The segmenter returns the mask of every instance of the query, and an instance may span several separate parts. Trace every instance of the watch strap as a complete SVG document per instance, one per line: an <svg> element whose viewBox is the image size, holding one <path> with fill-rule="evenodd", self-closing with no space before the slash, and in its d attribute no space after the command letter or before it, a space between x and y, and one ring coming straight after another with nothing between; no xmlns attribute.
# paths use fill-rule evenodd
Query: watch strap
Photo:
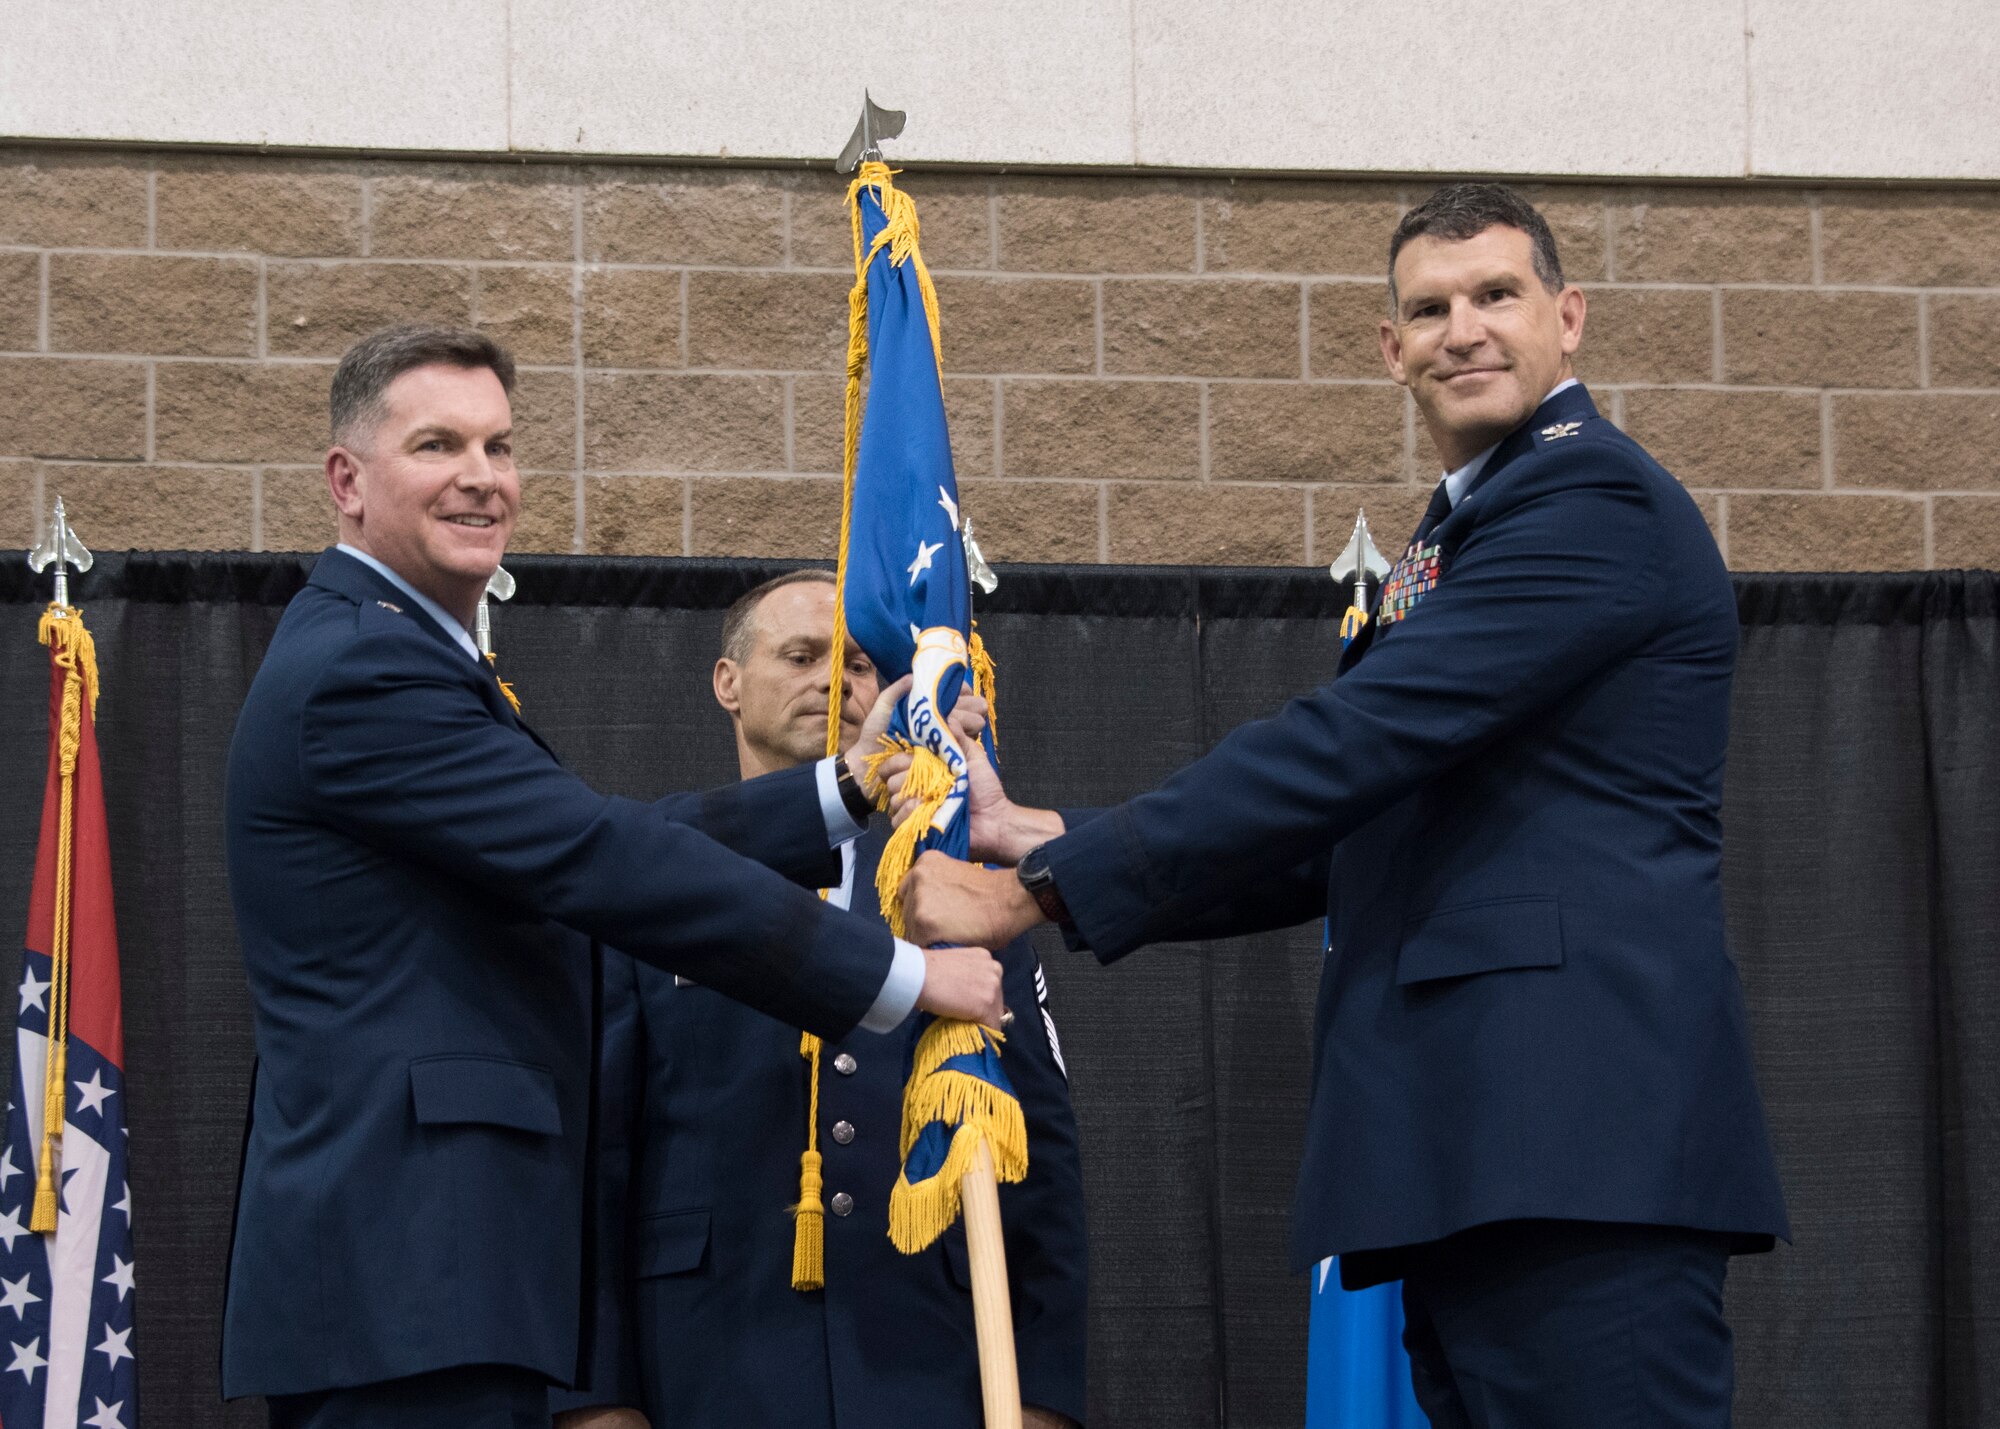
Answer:
<svg viewBox="0 0 2000 1429"><path fill-rule="evenodd" d="M1042 846L1038 845L1022 858L1016 868L1017 879L1030 894L1045 918L1052 923L1067 925L1071 923L1071 915L1048 866Z"/></svg>
<svg viewBox="0 0 2000 1429"><path fill-rule="evenodd" d="M845 758L838 760L838 773L836 785L844 806L856 823L865 826L876 809L874 803L861 788Z"/></svg>

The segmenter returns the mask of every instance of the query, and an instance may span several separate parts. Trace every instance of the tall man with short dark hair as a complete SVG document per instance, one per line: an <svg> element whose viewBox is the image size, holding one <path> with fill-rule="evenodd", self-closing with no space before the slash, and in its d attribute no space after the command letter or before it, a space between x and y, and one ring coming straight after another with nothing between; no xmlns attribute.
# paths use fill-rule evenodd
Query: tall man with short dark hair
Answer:
<svg viewBox="0 0 2000 1429"><path fill-rule="evenodd" d="M899 1024L913 1004L990 1020L1001 1015L999 967L983 952L924 953L815 898L868 808L850 772L832 760L713 792L645 804L599 795L567 772L513 711L468 634L480 594L502 556L520 503L512 456L511 357L476 331L418 326L375 333L347 353L334 377L327 473L342 537L283 616L239 719L227 766L226 837L232 891L254 1003L258 1056L224 1315L223 1393L266 1396L279 1429L511 1429L546 1424L548 1383L573 1384L588 1361L585 1182L598 939L827 1036Z"/></svg>
<svg viewBox="0 0 2000 1429"><path fill-rule="evenodd" d="M964 1231L956 1226L926 1252L904 1257L888 1240L888 1198L897 1178L903 1094L917 1028L855 1032L805 1059L798 1032L706 989L613 954L606 961L599 1104L604 1133L597 1171L605 1239L597 1317L601 1341L619 1360L584 1393L557 1393L557 1429L728 1429L754 1424L800 1429L981 1429L983 1414ZM1023 1109L1030 1155L1027 1180L1001 1189L1017 1359L1026 1429L1056 1429L1083 1420L1087 1243L1074 1118L1034 949L1022 939L999 952L1011 1012L1002 1056ZM749 780L818 760L825 749L835 592L832 573L806 569L764 583L739 599L726 614L713 691L734 725L740 773ZM794 1287L794 1218L809 1130L822 1165L824 1286ZM875 918L874 873L886 835L876 830L850 846L833 901ZM879 683L866 654L848 645L842 744L852 748ZM980 702L965 696L952 717L962 739L978 740Z"/></svg>
<svg viewBox="0 0 2000 1429"><path fill-rule="evenodd" d="M1722 930L1720 800L1737 626L1731 583L1697 506L1672 477L1599 413L1571 371L1587 311L1539 214L1507 188L1477 184L1445 187L1404 217L1390 244L1391 313L1380 328L1389 373L1411 391L1448 472L1335 681L1242 728L1156 790L1088 821L1010 805L982 765L974 799L974 855L1019 865L1001 873L926 856L905 883L911 925L920 937L1003 942L1046 917L1064 923L1105 962L1166 937L1232 935L1327 916L1331 940L1317 1008L1313 1097L1295 1213L1293 1254L1300 1267L1337 1253L1349 1287L1401 1278L1418 1400L1437 1426L1721 1426L1729 1421L1734 1360L1721 1295L1729 1255L1768 1247L1788 1229L1750 1060L1742 993Z"/></svg>

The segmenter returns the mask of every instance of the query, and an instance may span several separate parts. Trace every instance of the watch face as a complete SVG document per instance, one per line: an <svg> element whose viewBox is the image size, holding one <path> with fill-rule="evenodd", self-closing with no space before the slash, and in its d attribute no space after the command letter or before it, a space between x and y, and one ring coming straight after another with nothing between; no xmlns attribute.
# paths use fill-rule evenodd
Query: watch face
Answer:
<svg viewBox="0 0 2000 1429"><path fill-rule="evenodd" d="M1017 874L1023 884L1031 887L1036 884L1048 881L1050 876L1043 847L1038 845L1023 856L1017 866Z"/></svg>

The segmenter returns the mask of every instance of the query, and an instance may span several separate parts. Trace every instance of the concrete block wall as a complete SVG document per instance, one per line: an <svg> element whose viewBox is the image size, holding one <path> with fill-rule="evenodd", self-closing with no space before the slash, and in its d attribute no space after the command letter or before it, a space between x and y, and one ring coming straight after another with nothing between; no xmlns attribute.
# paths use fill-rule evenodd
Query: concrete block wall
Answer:
<svg viewBox="0 0 2000 1429"><path fill-rule="evenodd" d="M27 545L59 490L95 548L313 549L332 537L319 466L331 365L352 338L386 321L426 317L481 324L512 345L523 366L516 406L525 501L518 550L672 554L827 556L835 536L849 246L839 182L825 170L357 160L25 148L0 153L0 545ZM903 180L918 201L943 307L949 413L965 507L997 560L1298 564L1330 560L1364 504L1385 546L1404 538L1439 471L1409 402L1383 374L1374 336L1388 231L1432 183L916 172ZM1962 187L1880 189L1594 183L1533 187L1592 306L1579 370L1607 409L1688 483L1736 569L1898 569L2000 564L2000 192Z"/></svg>

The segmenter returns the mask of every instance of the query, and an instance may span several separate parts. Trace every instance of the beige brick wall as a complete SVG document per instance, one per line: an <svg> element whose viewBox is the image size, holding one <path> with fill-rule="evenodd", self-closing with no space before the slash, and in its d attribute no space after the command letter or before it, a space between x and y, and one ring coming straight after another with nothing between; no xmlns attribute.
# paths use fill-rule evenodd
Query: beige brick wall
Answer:
<svg viewBox="0 0 2000 1429"><path fill-rule="evenodd" d="M0 544L25 546L60 491L94 547L306 549L329 540L333 523L317 470L330 365L354 337L386 321L422 317L478 323L508 341L524 364L516 403L525 491L518 549L659 554L828 555L834 538L849 241L833 175L795 171L437 164L21 150L0 153ZM998 560L1290 564L1330 560L1363 503L1387 545L1413 523L1439 468L1405 395L1382 375L1374 334L1387 230L1429 184L910 174L945 315L948 404L965 507ZM1736 569L1881 569L2000 564L2000 193L1552 185L1535 191L1592 306L1580 370L1604 406L1690 485Z"/></svg>

